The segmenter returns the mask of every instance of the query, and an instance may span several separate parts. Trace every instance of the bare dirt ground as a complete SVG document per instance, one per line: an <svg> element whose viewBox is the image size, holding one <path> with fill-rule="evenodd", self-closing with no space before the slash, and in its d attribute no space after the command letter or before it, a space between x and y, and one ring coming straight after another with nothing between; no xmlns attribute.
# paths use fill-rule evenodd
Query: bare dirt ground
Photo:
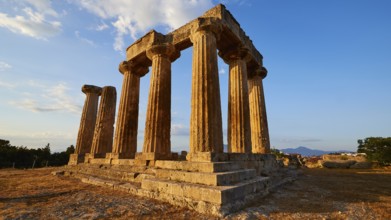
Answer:
<svg viewBox="0 0 391 220"><path fill-rule="evenodd" d="M146 199L101 187L85 184L74 178L54 176L50 174L56 168L44 168L46 169L22 170L16 170L10 169L0 170L0 219L218 219L211 216L202 215L190 210L173 206L156 200ZM304 169L298 180L293 183L274 190L266 197L244 210L226 217L226 219L391 219L391 170L339 170L317 169Z"/></svg>

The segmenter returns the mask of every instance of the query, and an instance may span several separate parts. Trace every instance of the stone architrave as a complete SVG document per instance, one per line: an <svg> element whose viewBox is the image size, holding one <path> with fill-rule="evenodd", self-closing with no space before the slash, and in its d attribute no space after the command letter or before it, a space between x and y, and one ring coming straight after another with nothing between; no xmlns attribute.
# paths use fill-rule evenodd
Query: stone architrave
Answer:
<svg viewBox="0 0 391 220"><path fill-rule="evenodd" d="M260 153L264 154L266 153L270 153L270 144L267 118L265 100L262 79L266 77L267 73L267 69L263 67L255 71L255 73L251 74L252 77L248 80L249 92L250 119L251 123L252 153Z"/></svg>
<svg viewBox="0 0 391 220"><path fill-rule="evenodd" d="M109 154L105 157L118 159L127 158L134 158L137 148L138 121L139 107L140 79L143 76L148 72L148 67L141 66L136 64L132 61L122 61L119 66L119 72L124 75L117 119L116 124L114 141L112 153Z"/></svg>
<svg viewBox="0 0 391 220"><path fill-rule="evenodd" d="M93 141L94 130L96 122L97 112L99 97L101 94L102 89L100 87L92 85L82 85L82 92L86 94L86 97L83 109L78 135L75 152L75 154L82 154L89 153L91 149L92 139Z"/></svg>
<svg viewBox="0 0 391 220"><path fill-rule="evenodd" d="M115 87L109 86L105 86L102 90L101 102L99 108L98 117L96 123L93 141L90 154L95 158L104 158L105 154L112 151L113 138L114 128L115 112L116 108L116 91Z"/></svg>
<svg viewBox="0 0 391 220"><path fill-rule="evenodd" d="M246 48L237 47L224 53L219 53L225 62L229 64L229 79L228 112L228 152L235 153L251 153L251 133L250 126L249 103L248 89L247 70L246 60L247 52Z"/></svg>
<svg viewBox="0 0 391 220"><path fill-rule="evenodd" d="M221 32L221 25L212 21L200 18L198 22L202 24L191 34L190 39L193 44L192 73L192 91L190 127L190 152L187 158L190 160L195 160L197 154L201 152L216 153L223 153L223 147L222 122L218 68L217 57L216 36Z"/></svg>
<svg viewBox="0 0 391 220"><path fill-rule="evenodd" d="M153 45L147 49L146 53L148 58L152 61L152 71L150 81L150 86L146 118L142 159L146 160L167 159L171 158L171 143L170 139L171 119L171 62L180 55L175 51L175 47L170 44L160 44L158 45Z"/></svg>

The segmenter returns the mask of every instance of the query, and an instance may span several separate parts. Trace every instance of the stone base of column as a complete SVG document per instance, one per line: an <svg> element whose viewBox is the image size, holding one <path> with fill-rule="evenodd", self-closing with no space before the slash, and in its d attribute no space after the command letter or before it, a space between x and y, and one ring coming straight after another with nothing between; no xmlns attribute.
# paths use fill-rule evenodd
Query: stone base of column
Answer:
<svg viewBox="0 0 391 220"><path fill-rule="evenodd" d="M105 158L108 159L134 159L135 157L135 153L106 153L106 154Z"/></svg>
<svg viewBox="0 0 391 220"><path fill-rule="evenodd" d="M110 159L106 159L106 154L104 153L96 154L86 153L84 157L84 163L93 164L110 164L111 162L111 160Z"/></svg>
<svg viewBox="0 0 391 220"><path fill-rule="evenodd" d="M188 161L197 162L217 162L228 161L228 154L224 153L205 152L189 152L191 153L187 154L186 158Z"/></svg>
<svg viewBox="0 0 391 220"><path fill-rule="evenodd" d="M106 153L101 153L97 154L90 154L90 158L95 158L93 159L98 158L106 158Z"/></svg>
<svg viewBox="0 0 391 220"><path fill-rule="evenodd" d="M144 153L136 153L135 158L135 164L139 165L152 166L153 166L156 160L173 160L176 156L176 160L178 158L178 154L172 153L165 154L155 153L146 153L142 152Z"/></svg>
<svg viewBox="0 0 391 220"><path fill-rule="evenodd" d="M86 162L85 161L85 155L83 154L70 154L70 156L69 160L68 165L76 165L82 163Z"/></svg>
<svg viewBox="0 0 391 220"><path fill-rule="evenodd" d="M165 154L155 153L146 153L142 152L144 153L136 153L135 158L135 159L148 160L171 160L172 158L172 153Z"/></svg>
<svg viewBox="0 0 391 220"><path fill-rule="evenodd" d="M85 162L87 162L88 164L89 159L104 158L105 158L106 154L105 156L105 153L96 154L86 153L84 157L85 158Z"/></svg>

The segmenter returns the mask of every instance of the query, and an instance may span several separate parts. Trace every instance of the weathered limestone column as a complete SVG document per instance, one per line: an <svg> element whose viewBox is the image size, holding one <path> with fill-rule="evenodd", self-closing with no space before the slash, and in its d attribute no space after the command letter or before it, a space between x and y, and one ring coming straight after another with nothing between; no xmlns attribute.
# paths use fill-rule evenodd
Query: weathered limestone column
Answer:
<svg viewBox="0 0 391 220"><path fill-rule="evenodd" d="M187 159L193 161L212 160L211 153L223 153L223 147L222 122L218 69L216 41L216 36L221 30L221 26L217 23L209 20L199 19L199 23L203 23L191 34L190 38L193 44L192 79L192 94L191 107L190 130L190 152ZM205 152L210 154L201 154Z"/></svg>
<svg viewBox="0 0 391 220"><path fill-rule="evenodd" d="M251 139L249 107L248 85L247 74L247 67L246 63L247 49L238 47L224 53L220 53L221 57L229 64L229 80L228 113L228 152L237 153L251 153Z"/></svg>
<svg viewBox="0 0 391 220"><path fill-rule="evenodd" d="M102 90L102 94L99 109L98 116L95 127L94 136L90 153L93 158L104 158L107 153L112 151L113 138L116 103L116 91L115 87L109 86L105 86Z"/></svg>
<svg viewBox="0 0 391 220"><path fill-rule="evenodd" d="M179 56L176 52L174 46L170 44L161 44L159 45L154 45L148 48L146 52L147 56L152 62L152 71L150 81L150 86L146 118L143 152L138 158L145 160L168 159L171 157L171 143L170 139L171 119L171 62Z"/></svg>
<svg viewBox="0 0 391 220"><path fill-rule="evenodd" d="M251 128L252 146L252 153L270 153L270 144L268 126L266 110L265 100L263 88L263 84L262 79L266 77L267 73L266 68L262 67L261 69L257 70L252 74L250 75L251 77L248 82L249 88L249 99Z"/></svg>
<svg viewBox="0 0 391 220"><path fill-rule="evenodd" d="M84 154L90 152L96 120L99 97L101 94L101 88L96 86L90 85L83 85L81 91L86 94L86 97L81 118L80 123L76 145L75 153L70 156L69 165L74 165L84 161Z"/></svg>
<svg viewBox="0 0 391 220"><path fill-rule="evenodd" d="M131 61L122 61L119 66L119 70L124 76L117 119L112 153L106 155L107 158L121 159L126 158L134 158L137 150L138 119L139 109L140 77L144 76L148 71L148 67L145 67L138 65Z"/></svg>

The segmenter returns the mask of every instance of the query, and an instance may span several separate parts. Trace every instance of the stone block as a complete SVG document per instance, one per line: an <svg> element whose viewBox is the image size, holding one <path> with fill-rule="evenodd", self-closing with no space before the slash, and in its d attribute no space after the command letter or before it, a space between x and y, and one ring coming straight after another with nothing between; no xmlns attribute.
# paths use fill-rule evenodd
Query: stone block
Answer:
<svg viewBox="0 0 391 220"><path fill-rule="evenodd" d="M135 160L133 159L112 159L111 162L112 165L118 165L133 166L135 164Z"/></svg>
<svg viewBox="0 0 391 220"><path fill-rule="evenodd" d="M135 159L138 160L148 161L157 160L170 160L172 158L172 154L171 153L167 154L160 154L155 152L153 153L146 153L142 152L144 153L136 153Z"/></svg>
<svg viewBox="0 0 391 220"><path fill-rule="evenodd" d="M106 153L105 157L108 159L134 159L135 157L135 153Z"/></svg>
<svg viewBox="0 0 391 220"><path fill-rule="evenodd" d="M85 161L84 154L71 154L70 157L68 164L69 165L76 165L81 163L85 163L83 162Z"/></svg>
<svg viewBox="0 0 391 220"><path fill-rule="evenodd" d="M245 181L229 186L211 186L188 183L177 182L168 180L154 179L144 179L141 184L142 189L160 193L160 195L164 193L187 198L198 201L202 201L217 204L226 204L230 203L235 200L244 198L248 195L255 194L253 193L267 192L268 190L267 186L269 182L269 177L258 177L253 179Z"/></svg>
<svg viewBox="0 0 391 220"><path fill-rule="evenodd" d="M102 158L91 158L88 160L90 164L110 164L110 159Z"/></svg>
<svg viewBox="0 0 391 220"><path fill-rule="evenodd" d="M228 156L226 153L222 153L204 152L192 152L187 154L186 158L188 161L197 162L219 162L226 161L228 160Z"/></svg>
<svg viewBox="0 0 391 220"><path fill-rule="evenodd" d="M169 161L157 160L155 166L156 168L163 169L179 170L193 172L220 172L231 171L240 169L240 167L238 163L226 162L201 162L179 161Z"/></svg>
<svg viewBox="0 0 391 220"><path fill-rule="evenodd" d="M202 184L212 186L220 186L227 185L239 182L244 180L248 180L255 177L256 173L254 169L240 170L224 172L213 173L197 172L193 172L173 170L162 169L158 169L156 172L156 177L164 179L177 181L191 183Z"/></svg>
<svg viewBox="0 0 391 220"><path fill-rule="evenodd" d="M207 186L202 186L194 184L177 182L164 180L150 179L146 179L142 181L141 188L147 190L160 193L164 193L182 197L185 197L197 200L205 201L220 204L222 203L221 190L215 187Z"/></svg>

